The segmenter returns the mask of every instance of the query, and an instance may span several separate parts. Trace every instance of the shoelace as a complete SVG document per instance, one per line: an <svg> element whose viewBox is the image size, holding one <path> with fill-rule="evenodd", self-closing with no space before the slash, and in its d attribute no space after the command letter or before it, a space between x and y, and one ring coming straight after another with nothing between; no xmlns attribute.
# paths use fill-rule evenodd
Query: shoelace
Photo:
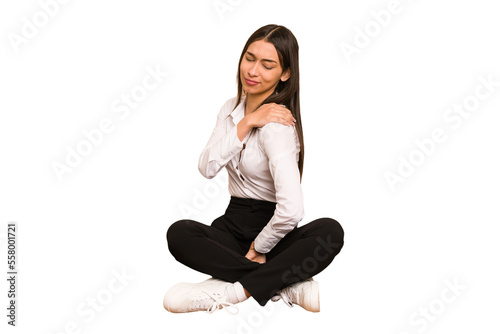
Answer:
<svg viewBox="0 0 500 334"><path fill-rule="evenodd" d="M293 307L293 302L295 295L296 297L297 291L292 287L288 287L278 292L278 295L272 297L271 300L275 302L275 301L282 299L287 306L292 307Z"/></svg>
<svg viewBox="0 0 500 334"><path fill-rule="evenodd" d="M218 293L214 293L210 294L204 291L201 291L208 296L209 300L214 302L207 308L207 297L201 297L193 302L193 307L196 309L207 309L207 313L211 314L220 308L224 308L227 312L233 315L238 314L239 310L237 306L232 303L222 300L222 296ZM233 309L233 311L229 311Z"/></svg>

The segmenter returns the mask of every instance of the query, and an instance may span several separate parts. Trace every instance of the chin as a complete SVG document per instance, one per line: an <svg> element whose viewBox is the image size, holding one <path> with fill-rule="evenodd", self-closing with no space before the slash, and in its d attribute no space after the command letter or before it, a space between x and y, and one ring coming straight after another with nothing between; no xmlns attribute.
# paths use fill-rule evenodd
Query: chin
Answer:
<svg viewBox="0 0 500 334"><path fill-rule="evenodd" d="M247 94L252 94L256 95L264 93L267 90L264 90L260 88L256 88L251 86L243 85L243 89L246 93Z"/></svg>
<svg viewBox="0 0 500 334"><path fill-rule="evenodd" d="M245 93L246 94L256 94L255 90L252 89L252 87L247 87L243 86L243 90Z"/></svg>

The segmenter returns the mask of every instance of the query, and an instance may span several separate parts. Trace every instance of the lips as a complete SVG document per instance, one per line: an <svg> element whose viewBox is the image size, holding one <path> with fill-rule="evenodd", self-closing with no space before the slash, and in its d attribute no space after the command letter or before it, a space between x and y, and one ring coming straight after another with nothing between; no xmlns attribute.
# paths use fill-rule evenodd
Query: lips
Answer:
<svg viewBox="0 0 500 334"><path fill-rule="evenodd" d="M248 85L253 86L258 84L259 83L245 78L245 81Z"/></svg>

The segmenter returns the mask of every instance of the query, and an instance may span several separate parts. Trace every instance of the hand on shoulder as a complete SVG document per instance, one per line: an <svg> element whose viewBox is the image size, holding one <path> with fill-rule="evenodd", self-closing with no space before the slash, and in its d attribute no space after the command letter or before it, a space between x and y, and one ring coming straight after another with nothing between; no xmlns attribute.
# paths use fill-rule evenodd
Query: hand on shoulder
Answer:
<svg viewBox="0 0 500 334"><path fill-rule="evenodd" d="M247 117L250 124L254 127L260 128L272 122L279 123L286 126L295 125L295 119L289 109L282 105L279 105L275 103L269 103L263 105L253 112L244 117Z"/></svg>

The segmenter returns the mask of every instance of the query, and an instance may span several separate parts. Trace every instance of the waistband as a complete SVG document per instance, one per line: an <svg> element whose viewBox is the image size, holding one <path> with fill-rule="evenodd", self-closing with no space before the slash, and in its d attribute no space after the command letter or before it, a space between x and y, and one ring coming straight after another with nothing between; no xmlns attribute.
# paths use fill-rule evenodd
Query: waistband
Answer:
<svg viewBox="0 0 500 334"><path fill-rule="evenodd" d="M260 206L260 207L264 206L265 207L273 208L277 205L275 204L277 203L268 201L255 199L251 198L243 198L232 196L231 196L230 200L230 204L234 204L239 205L250 207Z"/></svg>

